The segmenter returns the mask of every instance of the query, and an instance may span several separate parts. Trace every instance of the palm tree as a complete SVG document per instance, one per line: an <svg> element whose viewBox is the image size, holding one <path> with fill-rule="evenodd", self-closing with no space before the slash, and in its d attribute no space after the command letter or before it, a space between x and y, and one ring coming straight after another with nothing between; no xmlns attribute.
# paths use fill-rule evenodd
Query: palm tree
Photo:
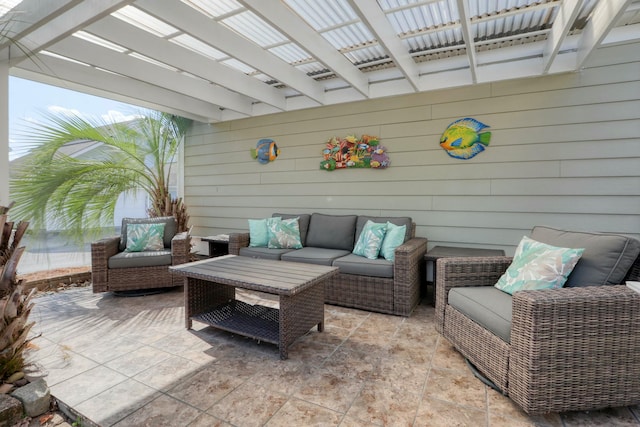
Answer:
<svg viewBox="0 0 640 427"><path fill-rule="evenodd" d="M151 206L148 212L149 216L174 215L177 219L179 231L187 231L188 215L181 199L172 199L168 189L168 179L171 168L190 121L178 116L157 112L150 112L130 122L109 123L94 119L86 119L78 115L49 113L44 116L45 122L30 124L26 138L33 146L30 154L18 168L10 184L12 197L15 201L14 213L19 217L30 220L35 229L45 229L47 225L70 232L70 235L81 241L84 235L97 236L101 227L113 225L114 213L117 200L121 194L142 189L150 198ZM90 158L73 157L64 153L64 145L90 141L101 145Z"/></svg>

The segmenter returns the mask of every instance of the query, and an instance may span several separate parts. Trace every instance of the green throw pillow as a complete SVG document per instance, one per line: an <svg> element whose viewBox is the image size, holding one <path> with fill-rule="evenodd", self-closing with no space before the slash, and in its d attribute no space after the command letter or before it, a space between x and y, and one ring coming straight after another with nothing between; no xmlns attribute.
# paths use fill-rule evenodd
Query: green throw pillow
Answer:
<svg viewBox="0 0 640 427"><path fill-rule="evenodd" d="M384 257L387 260L393 262L395 259L395 251L397 247L404 243L404 240L406 232L406 225L399 226L390 222L386 222L386 232L380 251L380 255Z"/></svg>
<svg viewBox="0 0 640 427"><path fill-rule="evenodd" d="M144 224L131 223L127 225L127 241L125 251L130 252L154 251L163 250L164 248L163 238L165 225L164 223Z"/></svg>
<svg viewBox="0 0 640 427"><path fill-rule="evenodd" d="M269 238L268 233L267 221L272 218L267 218L265 219L248 219L249 225L250 240L249 247L267 247Z"/></svg>
<svg viewBox="0 0 640 427"><path fill-rule="evenodd" d="M533 240L525 236L518 245L511 264L495 285L499 289L510 294L522 290L529 290L558 288L562 287L584 251L584 248L573 249L553 246Z"/></svg>
<svg viewBox="0 0 640 427"><path fill-rule="evenodd" d="M267 220L268 236L267 248L288 249L298 249L303 247L301 241L299 226L299 217L286 219L276 218L270 218Z"/></svg>
<svg viewBox="0 0 640 427"><path fill-rule="evenodd" d="M356 255L363 256L369 259L377 259L380 252L381 246L387 230L387 224L383 223L375 223L370 220L368 220L362 230L352 253Z"/></svg>

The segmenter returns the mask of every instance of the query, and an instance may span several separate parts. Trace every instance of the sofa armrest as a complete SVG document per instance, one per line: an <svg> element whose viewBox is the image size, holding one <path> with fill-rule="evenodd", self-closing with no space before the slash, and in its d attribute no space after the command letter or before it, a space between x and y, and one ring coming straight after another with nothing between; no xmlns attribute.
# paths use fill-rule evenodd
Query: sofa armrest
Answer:
<svg viewBox="0 0 640 427"><path fill-rule="evenodd" d="M229 233L229 243L228 248L229 254L235 255L239 255L240 248L244 247L248 247L249 245L250 234L247 232L243 233Z"/></svg>
<svg viewBox="0 0 640 427"><path fill-rule="evenodd" d="M428 239L420 237L414 237L396 248L395 252L394 269L394 313L408 317L419 302L420 298L421 268L427 248Z"/></svg>
<svg viewBox="0 0 640 427"><path fill-rule="evenodd" d="M113 237L104 238L91 244L91 266L92 282L95 289L108 282L108 261L110 257L118 253L119 251L120 236L111 236Z"/></svg>
<svg viewBox="0 0 640 427"><path fill-rule="evenodd" d="M182 232L176 234L171 241L172 265L176 265L186 263L190 261L191 243L191 237L188 232Z"/></svg>
<svg viewBox="0 0 640 427"><path fill-rule="evenodd" d="M512 257L500 256L494 257L460 257L440 258L436 262L435 305L435 326L437 331L442 334L443 333L445 310L448 303L448 294L450 290L455 287L472 286L493 286L507 269L512 261Z"/></svg>
<svg viewBox="0 0 640 427"><path fill-rule="evenodd" d="M640 353L637 348L640 340L640 294L624 286L590 286L531 291L514 292L509 369L509 395L529 413L556 411L579 410L580 402L589 401L589 407L624 406L637 403L640 399Z"/></svg>

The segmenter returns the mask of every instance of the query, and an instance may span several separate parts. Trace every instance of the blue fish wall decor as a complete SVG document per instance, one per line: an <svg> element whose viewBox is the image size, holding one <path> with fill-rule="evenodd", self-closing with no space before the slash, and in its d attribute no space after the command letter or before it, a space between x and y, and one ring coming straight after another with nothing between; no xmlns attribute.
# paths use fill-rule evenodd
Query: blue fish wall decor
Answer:
<svg viewBox="0 0 640 427"><path fill-rule="evenodd" d="M262 164L266 164L276 159L280 152L275 142L271 139L260 139L257 143L256 148L251 150L251 154L253 158L258 160Z"/></svg>
<svg viewBox="0 0 640 427"><path fill-rule="evenodd" d="M467 160L473 157L484 150L489 144L491 133L483 130L490 127L473 118L464 118L455 121L449 125L443 134L440 140L440 145L447 153L450 157Z"/></svg>

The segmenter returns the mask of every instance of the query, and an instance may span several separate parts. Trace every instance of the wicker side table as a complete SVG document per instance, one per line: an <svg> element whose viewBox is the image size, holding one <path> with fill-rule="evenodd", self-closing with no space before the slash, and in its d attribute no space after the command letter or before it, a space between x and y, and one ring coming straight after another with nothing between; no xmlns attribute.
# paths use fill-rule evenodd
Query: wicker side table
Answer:
<svg viewBox="0 0 640 427"><path fill-rule="evenodd" d="M209 258L217 257L229 254L229 234L221 234L219 235L203 237L202 236L201 241L208 242L209 254L208 253Z"/></svg>
<svg viewBox="0 0 640 427"><path fill-rule="evenodd" d="M431 304L435 304L436 261L440 258L451 257L471 257L494 256L504 256L505 254L504 250L489 249L441 246L435 246L425 254L426 268L426 297L430 300Z"/></svg>

